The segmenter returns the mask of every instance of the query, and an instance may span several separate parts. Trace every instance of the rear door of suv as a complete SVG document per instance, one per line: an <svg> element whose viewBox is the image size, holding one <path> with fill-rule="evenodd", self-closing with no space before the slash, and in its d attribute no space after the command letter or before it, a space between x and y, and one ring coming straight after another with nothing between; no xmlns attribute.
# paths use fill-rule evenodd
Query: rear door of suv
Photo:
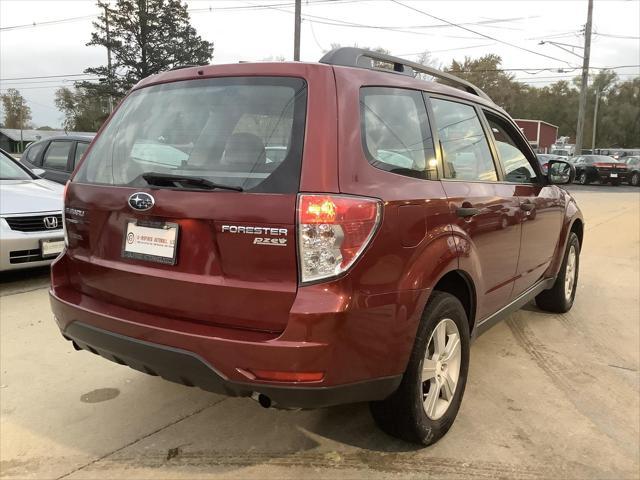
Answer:
<svg viewBox="0 0 640 480"><path fill-rule="evenodd" d="M327 96L314 98L307 118L308 89L306 80L301 76L230 76L177 81L140 88L129 95L96 140L69 186L66 205L73 286L87 296L115 305L173 319L211 325L275 332L284 330L298 285L295 227L296 206L306 129L312 129L306 137L315 143L320 131L328 132L320 111L330 92L319 86L316 91ZM316 162L319 149L308 149L309 162ZM311 108L319 114L312 119ZM333 85L322 78L323 85ZM236 70L251 68L239 65Z"/></svg>

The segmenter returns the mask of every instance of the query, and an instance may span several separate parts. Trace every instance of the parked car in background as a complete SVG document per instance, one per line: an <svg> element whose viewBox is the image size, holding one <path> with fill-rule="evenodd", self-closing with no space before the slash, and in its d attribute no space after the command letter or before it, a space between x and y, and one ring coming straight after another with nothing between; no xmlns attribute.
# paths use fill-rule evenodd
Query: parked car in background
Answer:
<svg viewBox="0 0 640 480"><path fill-rule="evenodd" d="M567 161L567 157L564 157L559 155L549 154L535 154L541 166L543 173L547 175L548 165L550 160L556 160Z"/></svg>
<svg viewBox="0 0 640 480"><path fill-rule="evenodd" d="M469 370L469 341L533 298L541 309L566 313L574 303L583 231L582 215L573 197L558 185L573 181L573 166L551 159L546 176L517 124L479 88L452 75L394 57L355 48L340 48L327 53L319 63L290 62L199 66L155 75L139 82L117 108L68 184L65 199L67 249L52 266L51 306L62 335L77 348L165 379L232 396L251 397L265 407L306 408L370 401L373 418L389 434L424 445L434 443L451 428L461 403ZM414 78L417 71L440 78L460 88ZM164 162L151 164L143 153L152 146ZM189 138L171 139L178 118ZM269 145L286 147L279 157Z"/></svg>
<svg viewBox="0 0 640 480"><path fill-rule="evenodd" d="M576 157L574 164L576 171L576 179L580 184L585 185L598 181L616 186L622 182L627 181L628 173L627 164L620 162L609 156L601 155L581 155Z"/></svg>
<svg viewBox="0 0 640 480"><path fill-rule="evenodd" d="M63 189L61 185L39 177L4 151L0 150L0 271L10 270L47 265L62 251L64 246L62 217Z"/></svg>
<svg viewBox="0 0 640 480"><path fill-rule="evenodd" d="M66 183L77 164L88 147L93 137L89 136L70 135L68 136L56 136L47 138L29 145L25 150L21 157L20 161L29 167L41 169L44 171L41 176L46 179L62 184Z"/></svg>
<svg viewBox="0 0 640 480"><path fill-rule="evenodd" d="M629 156L631 157L626 157L625 162L627 166L628 170L628 174L627 179L629 184L635 186L640 186L640 156Z"/></svg>

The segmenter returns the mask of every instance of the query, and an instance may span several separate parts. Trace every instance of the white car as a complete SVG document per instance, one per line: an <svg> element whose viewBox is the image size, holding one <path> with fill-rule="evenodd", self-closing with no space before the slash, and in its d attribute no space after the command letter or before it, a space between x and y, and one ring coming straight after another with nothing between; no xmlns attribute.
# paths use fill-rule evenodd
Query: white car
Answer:
<svg viewBox="0 0 640 480"><path fill-rule="evenodd" d="M43 179L11 157L0 149L0 271L19 269L49 265L64 248L64 240L62 215L64 187L59 184Z"/></svg>

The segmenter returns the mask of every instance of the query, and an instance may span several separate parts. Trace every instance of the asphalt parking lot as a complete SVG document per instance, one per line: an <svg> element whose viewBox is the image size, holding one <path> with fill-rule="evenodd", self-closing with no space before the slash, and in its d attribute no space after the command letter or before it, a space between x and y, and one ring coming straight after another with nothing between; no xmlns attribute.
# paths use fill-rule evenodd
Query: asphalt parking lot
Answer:
<svg viewBox="0 0 640 480"><path fill-rule="evenodd" d="M0 284L0 407L0 476L6 478L198 478L218 476L228 478L385 478L392 477L413 478L637 478L640 474L640 331L640 190L634 187L570 186L587 219L577 298L573 310L564 315L544 313L529 305L489 331L472 346L469 383L458 419L447 436L434 446L422 450L391 438L377 430L364 403L308 412L265 410L249 399L232 399L169 383L109 362L85 352L77 352L60 336L49 311L46 270L2 276Z"/></svg>

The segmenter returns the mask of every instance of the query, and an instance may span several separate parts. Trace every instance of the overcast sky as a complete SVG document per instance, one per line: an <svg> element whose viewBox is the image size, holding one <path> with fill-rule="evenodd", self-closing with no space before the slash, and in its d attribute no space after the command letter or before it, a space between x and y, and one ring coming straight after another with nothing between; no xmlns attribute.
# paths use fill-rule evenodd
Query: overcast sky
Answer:
<svg viewBox="0 0 640 480"><path fill-rule="evenodd" d="M578 46L584 42L580 32L586 20L587 0L490 1L486 0L456 1L400 0L402 4L389 0L303 0L301 55L302 61L317 61L332 43L386 48L394 54L415 59L420 51L428 50L445 66L453 60L495 53L503 57L503 68L528 70L514 72L518 78L539 87L555 78L569 79L578 73L577 69L558 73L536 70L547 68L569 68L581 65L581 59L552 45L539 45L541 38ZM69 75L82 73L86 67L106 64L106 51L101 47L86 47L98 9L92 0L59 1L49 0L0 0L0 91L17 87L29 102L35 126L60 127L62 118L54 103L54 91L62 85L72 86L74 78ZM293 0L190 0L189 5L193 25L201 36L215 44L213 63L234 63L240 60L257 60L282 56L290 61L293 53ZM595 2L591 65L595 67L636 65L615 70L624 80L640 73L640 0L601 0ZM548 58L488 39L483 34L554 58ZM467 31L401 5L409 6L474 31ZM54 75L58 78L15 79ZM386 28L362 28L374 26Z"/></svg>

